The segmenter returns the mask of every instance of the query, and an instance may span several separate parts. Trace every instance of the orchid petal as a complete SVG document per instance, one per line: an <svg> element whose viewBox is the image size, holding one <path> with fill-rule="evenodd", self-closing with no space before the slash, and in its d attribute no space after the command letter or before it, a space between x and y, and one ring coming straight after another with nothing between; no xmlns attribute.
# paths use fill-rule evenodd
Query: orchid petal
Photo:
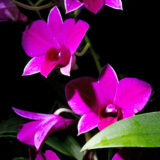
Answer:
<svg viewBox="0 0 160 160"><path fill-rule="evenodd" d="M78 69L78 65L76 63L76 56L74 55L73 54L70 58L70 60L68 64L64 67L60 68L61 73L67 76L70 76L70 71L73 70L77 70Z"/></svg>
<svg viewBox="0 0 160 160"><path fill-rule="evenodd" d="M50 118L45 121L43 121L43 124L39 126L38 130L37 131L34 136L34 144L37 150L39 150L40 147L43 142L51 130L58 121L58 119L54 117L52 118Z"/></svg>
<svg viewBox="0 0 160 160"><path fill-rule="evenodd" d="M84 77L82 78L78 78L69 82L66 86L65 91L66 95L66 99L67 99L69 105L75 113L81 115L85 114L89 112L95 112L98 110L98 106L100 105L104 105L105 103L103 96L101 93L98 83L92 78L88 77Z"/></svg>
<svg viewBox="0 0 160 160"><path fill-rule="evenodd" d="M66 11L66 13L68 13L77 9L83 5L83 3L78 0L64 0L65 7Z"/></svg>
<svg viewBox="0 0 160 160"><path fill-rule="evenodd" d="M89 112L91 113L88 113L82 116L78 124L78 135L82 134L83 133L87 132L95 128L96 126L97 128L98 120L98 115L93 112Z"/></svg>
<svg viewBox="0 0 160 160"><path fill-rule="evenodd" d="M42 153L38 153L36 156L35 160L44 160ZM31 160L33 159L31 157L31 159ZM30 160L30 159L29 159L29 160Z"/></svg>
<svg viewBox="0 0 160 160"><path fill-rule="evenodd" d="M64 46L70 50L71 56L75 52L83 38L89 27L88 23L85 22L81 20L78 20L77 24L76 22L75 24L75 19L66 19L68 20L64 21L63 28L63 40Z"/></svg>
<svg viewBox="0 0 160 160"><path fill-rule="evenodd" d="M116 74L114 70L110 65L106 65L105 68L104 66L101 72L99 80L99 84L103 94L106 101L106 104L113 103L113 102L115 95L118 84L118 79ZM104 107L103 105L102 107Z"/></svg>
<svg viewBox="0 0 160 160"><path fill-rule="evenodd" d="M57 63L58 62L54 61L47 60L45 57L44 60L41 66L41 67L40 71L43 76L47 78L51 71L56 67Z"/></svg>
<svg viewBox="0 0 160 160"><path fill-rule="evenodd" d="M126 110L124 109L120 112L122 112L122 119L128 118L134 116L136 113L135 112L131 110Z"/></svg>
<svg viewBox="0 0 160 160"><path fill-rule="evenodd" d="M120 0L104 0L104 4L115 9L118 9L123 10L122 5L122 1Z"/></svg>
<svg viewBox="0 0 160 160"><path fill-rule="evenodd" d="M42 20L37 20L30 25L32 26L27 26L26 29L23 34L22 39L22 45L24 49L28 56L34 57L41 56L45 55L48 49L51 48L58 48L60 47L57 41L56 41L54 36L53 36L51 31L46 22Z"/></svg>
<svg viewBox="0 0 160 160"><path fill-rule="evenodd" d="M70 76L70 74L72 63L72 55L69 62L66 66L65 66L61 68L60 67L60 71L63 75Z"/></svg>
<svg viewBox="0 0 160 160"><path fill-rule="evenodd" d="M62 30L63 22L60 12L57 7L53 7L53 8L50 12L48 18L48 23L54 36L55 36L59 43L61 43L62 39L62 32L61 32Z"/></svg>
<svg viewBox="0 0 160 160"><path fill-rule="evenodd" d="M113 156L112 160L123 160L125 159L121 157L119 153L117 153Z"/></svg>
<svg viewBox="0 0 160 160"><path fill-rule="evenodd" d="M48 117L39 128L35 134L34 139L34 143L36 144L34 144L37 150L39 150L40 147L43 142L50 133L55 132L59 130L61 130L66 129L69 125L73 123L73 120L64 118L58 115L54 115L53 117Z"/></svg>
<svg viewBox="0 0 160 160"><path fill-rule="evenodd" d="M114 103L124 111L128 112L128 115L130 112L130 114L134 113L134 114L140 111L141 111L148 101L150 97L151 93L151 86L147 83L138 79L134 78L125 78L121 80L120 79L119 85L117 89L116 95L115 97L115 101Z"/></svg>
<svg viewBox="0 0 160 160"><path fill-rule="evenodd" d="M101 9L104 3L104 1L102 0L83 0L84 5L87 9L95 14Z"/></svg>
<svg viewBox="0 0 160 160"><path fill-rule="evenodd" d="M71 70L78 70L78 66L76 62L77 60L76 56L74 55L72 55Z"/></svg>
<svg viewBox="0 0 160 160"><path fill-rule="evenodd" d="M19 109L18 109L14 107L12 107L12 108L16 114L20 115L19 116L33 120L42 120L51 116L52 118L53 116L53 114L45 114L32 112Z"/></svg>
<svg viewBox="0 0 160 160"><path fill-rule="evenodd" d="M17 139L22 142L29 145L33 145L35 144L34 141L34 137L36 133L39 128L43 123L43 121L41 120L37 121L29 122L27 123L22 125L22 127L18 133L17 135Z"/></svg>
<svg viewBox="0 0 160 160"><path fill-rule="evenodd" d="M46 150L45 155L44 153L46 160L60 160L58 156L52 151L50 150Z"/></svg>
<svg viewBox="0 0 160 160"><path fill-rule="evenodd" d="M107 117L107 118L100 116L99 118L98 125L98 129L101 130L114 123L117 121L118 121L118 117Z"/></svg>
<svg viewBox="0 0 160 160"><path fill-rule="evenodd" d="M27 64L24 69L23 74L23 76L35 74L40 72L41 65L44 59L44 56L39 56L41 57L36 57L31 59Z"/></svg>

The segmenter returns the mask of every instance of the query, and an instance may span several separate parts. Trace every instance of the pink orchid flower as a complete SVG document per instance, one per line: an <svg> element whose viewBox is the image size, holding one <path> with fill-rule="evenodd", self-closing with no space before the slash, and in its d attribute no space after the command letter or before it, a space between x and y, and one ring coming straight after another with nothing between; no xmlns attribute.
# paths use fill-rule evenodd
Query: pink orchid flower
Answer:
<svg viewBox="0 0 160 160"><path fill-rule="evenodd" d="M35 159L36 160L60 160L56 154L52 151L50 150L46 150L46 153L45 151L44 156L42 153L38 153Z"/></svg>
<svg viewBox="0 0 160 160"><path fill-rule="evenodd" d="M106 5L115 9L119 9L122 10L122 4L121 0L64 0L65 7L66 11L66 13L68 13L75 10L84 5L87 9L95 14L104 6L102 5Z"/></svg>
<svg viewBox="0 0 160 160"><path fill-rule="evenodd" d="M20 12L16 5L10 0L0 0L0 21L6 21L10 19L15 22L19 20L24 21L22 22L26 22L28 18Z"/></svg>
<svg viewBox="0 0 160 160"><path fill-rule="evenodd" d="M30 145L34 145L38 151L44 141L47 137L49 135L54 132L58 130L66 129L69 125L73 123L73 120L64 118L58 115L54 114L44 114L31 112L18 109L12 107L15 113L25 118L27 118L33 120L35 120L34 121L23 124L20 130L17 135L18 140L19 140L24 143Z"/></svg>
<svg viewBox="0 0 160 160"><path fill-rule="evenodd" d="M78 134L86 132L98 126L99 130L101 130L115 122L122 119L130 117L134 115L138 112L141 111L146 104L149 99L151 92L151 86L147 83L141 80L134 78L124 78L119 81L115 72L111 66L108 65L103 68L98 81L90 77L86 77L78 78L69 82L66 86L65 91L67 101L72 110L77 114L82 116L78 124Z"/></svg>
<svg viewBox="0 0 160 160"><path fill-rule="evenodd" d="M57 7L54 7L50 12L49 14L47 24L46 22L42 20L38 20L32 23L32 25L27 27L23 34L22 41L22 45L24 49L28 56L33 57L25 67L23 75L29 75L34 74L40 72L43 76L47 77L50 72L55 68L60 68L61 73L69 76L72 64L72 62L74 58L74 53L78 47L89 27L89 25L85 22L81 20L76 21L72 18L68 19L63 22L61 16L61 15Z"/></svg>

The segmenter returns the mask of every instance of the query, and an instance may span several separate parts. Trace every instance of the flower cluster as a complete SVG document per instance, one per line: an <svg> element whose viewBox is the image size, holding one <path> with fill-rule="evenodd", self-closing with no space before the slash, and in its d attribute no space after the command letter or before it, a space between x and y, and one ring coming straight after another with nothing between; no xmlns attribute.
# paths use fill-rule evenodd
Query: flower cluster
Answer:
<svg viewBox="0 0 160 160"><path fill-rule="evenodd" d="M73 112L81 117L78 123L78 135L88 132L97 127L101 130L118 121L135 115L137 113L142 110L149 100L151 93L151 86L147 82L134 78L127 77L119 80L117 75L112 66L108 64L102 68L98 80L91 77L81 77L70 81L66 84L65 89L66 100ZM43 20L37 20L30 25L27 26L22 36L22 46L25 52L31 59L24 68L23 75L24 76L40 73L47 78L53 69L59 68L61 73L70 77L70 73L76 64L76 60L75 53L89 28L89 24L85 21L72 18L67 19L63 21L59 10L57 6L54 6L51 10L48 16L47 22ZM37 152L36 153L35 160L59 160L58 156L53 151L48 150L43 154L40 149L48 136L57 131L67 129L69 125L73 124L74 120L62 117L55 112L55 114L45 114L26 111L12 107L15 113L22 117L32 120L32 121L21 125L18 131L17 139L23 143L34 146ZM122 10L122 4L121 0L64 0L65 12L69 13L83 6L93 13L95 14L105 5L106 5L112 8ZM15 21L21 20L26 22L27 18L21 13L20 13L16 5L11 0L0 0L0 21L11 19ZM118 153L113 158L113 160L122 159Z"/></svg>

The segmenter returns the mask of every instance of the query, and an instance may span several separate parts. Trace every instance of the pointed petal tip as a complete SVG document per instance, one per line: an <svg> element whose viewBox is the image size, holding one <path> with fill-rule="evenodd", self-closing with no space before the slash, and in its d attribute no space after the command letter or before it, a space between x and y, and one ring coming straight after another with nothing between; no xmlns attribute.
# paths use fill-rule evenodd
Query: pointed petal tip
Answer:
<svg viewBox="0 0 160 160"><path fill-rule="evenodd" d="M50 10L50 14L49 12L47 23L49 20L49 16L50 18L51 14L58 14L61 18L61 14L57 6L55 6Z"/></svg>
<svg viewBox="0 0 160 160"><path fill-rule="evenodd" d="M29 76L31 74L26 74L28 73L24 71L21 75L22 76Z"/></svg>
<svg viewBox="0 0 160 160"><path fill-rule="evenodd" d="M40 143L34 142L35 143L35 147L37 151L39 151L41 144ZM36 136L36 135L35 134L35 136Z"/></svg>
<svg viewBox="0 0 160 160"><path fill-rule="evenodd" d="M13 107L11 107L13 111L17 114L19 114L20 110L21 112L22 110L16 108L12 106Z"/></svg>
<svg viewBox="0 0 160 160"><path fill-rule="evenodd" d="M119 10L123 10L123 8L122 1L120 0L116 0L112 1L108 0L105 0L105 5L111 7L111 8Z"/></svg>
<svg viewBox="0 0 160 160"><path fill-rule="evenodd" d="M13 107L11 107L14 112L15 112L16 108L12 106Z"/></svg>

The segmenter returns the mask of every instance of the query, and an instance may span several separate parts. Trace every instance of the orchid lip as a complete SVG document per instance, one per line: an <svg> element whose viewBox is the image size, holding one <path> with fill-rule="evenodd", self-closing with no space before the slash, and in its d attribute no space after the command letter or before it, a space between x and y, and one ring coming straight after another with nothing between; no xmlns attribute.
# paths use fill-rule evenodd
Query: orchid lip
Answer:
<svg viewBox="0 0 160 160"><path fill-rule="evenodd" d="M59 50L58 50L54 48L50 48L47 52L46 55L46 59L51 61L55 61L59 59L60 55Z"/></svg>
<svg viewBox="0 0 160 160"><path fill-rule="evenodd" d="M118 117L119 115L119 110L117 106L113 104L109 104L102 110L101 115L101 116L106 118L107 117Z"/></svg>

